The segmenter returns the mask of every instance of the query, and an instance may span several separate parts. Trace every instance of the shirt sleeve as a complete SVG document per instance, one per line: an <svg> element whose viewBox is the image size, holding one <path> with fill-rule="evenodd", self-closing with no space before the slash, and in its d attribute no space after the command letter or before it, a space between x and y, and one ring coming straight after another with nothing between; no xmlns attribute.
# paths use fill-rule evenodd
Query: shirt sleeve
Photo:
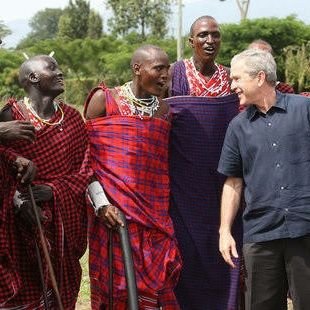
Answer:
<svg viewBox="0 0 310 310"><path fill-rule="evenodd" d="M238 177L243 177L242 165L242 161L240 151L238 138L235 133L233 123L230 123L226 132L226 133L218 166L218 172L227 176Z"/></svg>

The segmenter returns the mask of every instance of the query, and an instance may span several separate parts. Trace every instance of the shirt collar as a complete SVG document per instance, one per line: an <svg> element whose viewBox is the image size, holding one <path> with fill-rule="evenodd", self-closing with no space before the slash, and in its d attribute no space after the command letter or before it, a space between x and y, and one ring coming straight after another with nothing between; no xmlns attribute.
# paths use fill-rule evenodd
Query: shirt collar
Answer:
<svg viewBox="0 0 310 310"><path fill-rule="evenodd" d="M276 102L271 108L269 111L272 109L287 111L287 102L286 98L284 94L278 91L276 91ZM247 112L247 117L249 120L253 120L255 116L260 114L260 112L255 105L252 105L248 107Z"/></svg>

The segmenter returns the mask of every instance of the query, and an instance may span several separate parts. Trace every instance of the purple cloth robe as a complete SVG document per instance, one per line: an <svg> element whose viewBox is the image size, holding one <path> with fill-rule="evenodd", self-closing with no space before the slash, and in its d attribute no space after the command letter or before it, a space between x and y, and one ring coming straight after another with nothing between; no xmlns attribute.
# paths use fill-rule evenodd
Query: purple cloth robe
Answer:
<svg viewBox="0 0 310 310"><path fill-rule="evenodd" d="M180 279L175 291L182 310L234 310L238 309L239 289L239 273L240 262L236 261L238 268L232 269L225 263L219 251L219 240L220 200L223 183L225 178L216 171L226 130L229 122L238 112L239 101L236 94L222 97L202 97L184 96L172 97L166 99L173 112L172 128L170 140L170 167L171 189L171 216L174 223L177 238L183 259L183 268ZM234 227L234 236L240 251L242 236L242 226L241 219L238 215Z"/></svg>

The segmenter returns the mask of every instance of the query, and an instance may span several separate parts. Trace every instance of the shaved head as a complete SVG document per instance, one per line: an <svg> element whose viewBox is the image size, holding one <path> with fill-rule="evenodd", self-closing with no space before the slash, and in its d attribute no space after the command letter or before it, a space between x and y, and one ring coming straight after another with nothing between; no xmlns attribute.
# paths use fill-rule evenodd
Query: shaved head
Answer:
<svg viewBox="0 0 310 310"><path fill-rule="evenodd" d="M42 62L42 60L49 60L53 59L54 60L53 58L47 55L39 55L32 57L23 62L19 70L19 82L21 85L21 86L25 88L27 85L28 78L29 74L34 73L37 71Z"/></svg>
<svg viewBox="0 0 310 310"><path fill-rule="evenodd" d="M136 64L141 64L150 59L154 57L154 55L164 55L167 57L168 57L165 51L163 51L160 47L153 45L144 45L135 50L132 57L130 65L131 65L132 70L134 66Z"/></svg>
<svg viewBox="0 0 310 310"><path fill-rule="evenodd" d="M268 52L272 54L273 52L272 46L266 41L265 41L261 39L256 39L258 40L255 40L251 43L249 44L248 49L260 49Z"/></svg>
<svg viewBox="0 0 310 310"><path fill-rule="evenodd" d="M202 16L196 19L193 23L190 28L190 35L192 38L194 31L194 29L197 23L204 20L214 20L217 24L217 22L214 17L207 15L203 15L205 16Z"/></svg>

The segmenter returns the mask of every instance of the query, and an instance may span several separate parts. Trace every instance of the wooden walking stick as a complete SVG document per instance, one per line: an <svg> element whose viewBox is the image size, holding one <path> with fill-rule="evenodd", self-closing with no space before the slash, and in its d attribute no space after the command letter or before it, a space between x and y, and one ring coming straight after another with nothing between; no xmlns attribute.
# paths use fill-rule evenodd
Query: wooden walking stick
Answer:
<svg viewBox="0 0 310 310"><path fill-rule="evenodd" d="M138 300L136 280L134 267L130 242L129 238L127 225L126 218L123 212L119 211L120 217L124 224L124 227L120 226L118 228L123 256L123 260L124 264L126 280L127 285L128 305L128 310L138 310Z"/></svg>
<svg viewBox="0 0 310 310"><path fill-rule="evenodd" d="M36 252L38 264L40 276L42 288L43 290L43 294L44 306L46 310L50 309L49 308L48 304L47 289L45 281L44 274L43 266L40 252L39 247L36 239L35 242Z"/></svg>
<svg viewBox="0 0 310 310"><path fill-rule="evenodd" d="M28 192L29 190L31 204L34 212L36 222L38 229L40 240L43 251L44 257L47 263L48 269L53 289L56 297L59 310L64 310L61 299L55 275L48 250L46 242L41 223L38 212L32 189L30 183L28 186Z"/></svg>

